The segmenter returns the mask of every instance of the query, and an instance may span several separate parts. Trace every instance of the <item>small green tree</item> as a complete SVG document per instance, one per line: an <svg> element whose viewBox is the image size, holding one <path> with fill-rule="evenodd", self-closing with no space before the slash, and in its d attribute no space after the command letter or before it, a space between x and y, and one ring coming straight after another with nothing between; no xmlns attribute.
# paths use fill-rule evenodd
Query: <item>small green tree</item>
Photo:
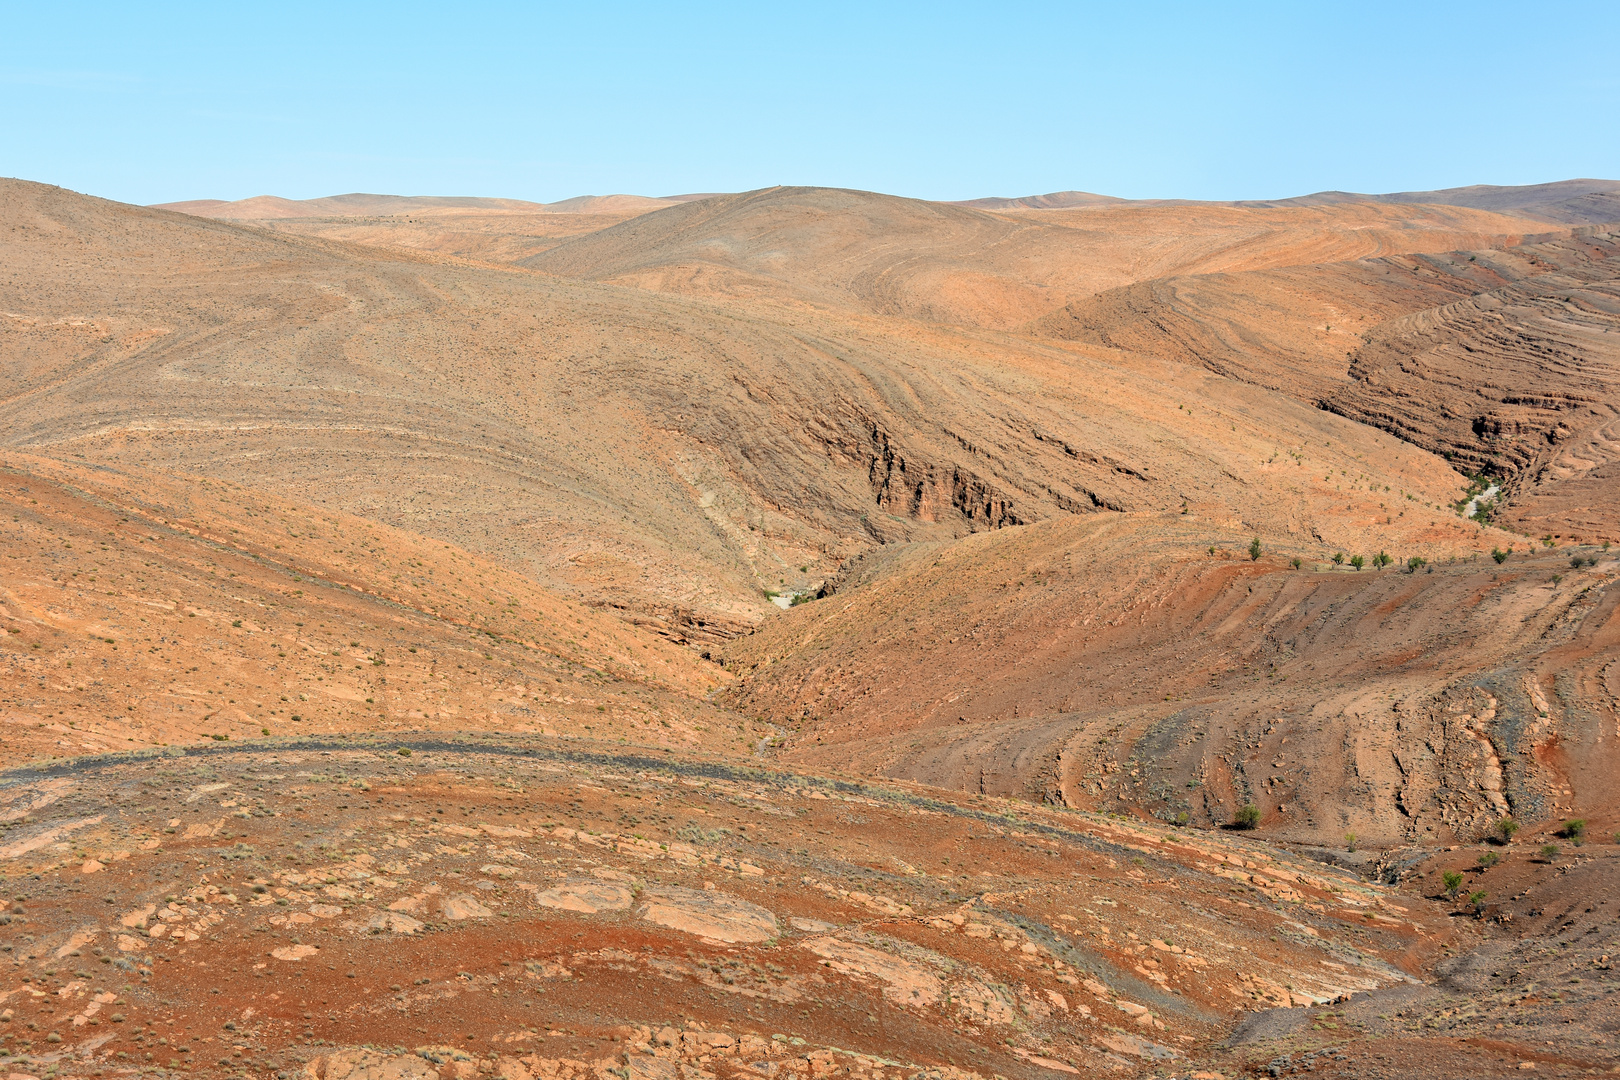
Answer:
<svg viewBox="0 0 1620 1080"><path fill-rule="evenodd" d="M1259 808L1254 803L1247 803L1234 814L1233 823L1235 827L1245 830L1252 830L1258 825L1261 815Z"/></svg>
<svg viewBox="0 0 1620 1080"><path fill-rule="evenodd" d="M1251 560L1258 560L1262 553L1262 545L1259 537L1257 536L1252 539L1248 549Z"/></svg>
<svg viewBox="0 0 1620 1080"><path fill-rule="evenodd" d="M1463 884L1463 874L1458 871L1447 870L1442 873L1442 882L1447 896L1454 899Z"/></svg>
<svg viewBox="0 0 1620 1080"><path fill-rule="evenodd" d="M1415 555L1408 558L1407 565L1408 572L1414 572L1426 565L1426 559Z"/></svg>
<svg viewBox="0 0 1620 1080"><path fill-rule="evenodd" d="M1365 566L1365 560L1362 555L1358 554L1351 557L1349 561L1355 570L1359 571Z"/></svg>
<svg viewBox="0 0 1620 1080"><path fill-rule="evenodd" d="M1301 568L1303 561L1300 557L1296 556L1291 559L1291 566L1296 570Z"/></svg>
<svg viewBox="0 0 1620 1080"><path fill-rule="evenodd" d="M1342 565L1345 561L1346 557L1344 553L1336 551L1330 560L1336 565Z"/></svg>
<svg viewBox="0 0 1620 1080"><path fill-rule="evenodd" d="M1503 563L1512 552L1513 549L1511 545L1506 551L1494 547L1491 556L1497 564Z"/></svg>
<svg viewBox="0 0 1620 1080"><path fill-rule="evenodd" d="M1468 905L1472 907L1477 914L1482 912L1487 895L1486 891L1476 891L1469 894L1467 898Z"/></svg>
<svg viewBox="0 0 1620 1080"><path fill-rule="evenodd" d="M1504 844L1511 842L1519 827L1518 823L1510 817L1504 817L1496 824L1496 829Z"/></svg>
<svg viewBox="0 0 1620 1080"><path fill-rule="evenodd" d="M1562 852L1558 845L1551 843L1547 843L1540 848L1540 853L1545 860L1550 862L1554 859Z"/></svg>
<svg viewBox="0 0 1620 1080"><path fill-rule="evenodd" d="M1380 570L1393 562L1393 558L1385 551L1381 550L1374 558L1375 565Z"/></svg>
<svg viewBox="0 0 1620 1080"><path fill-rule="evenodd" d="M1482 853L1478 858L1478 862L1482 869L1487 869L1491 868L1499 863L1500 857L1497 853L1493 851Z"/></svg>
<svg viewBox="0 0 1620 1080"><path fill-rule="evenodd" d="M1560 834L1572 842L1576 846L1581 846L1584 842L1587 825L1586 819L1570 819L1565 824Z"/></svg>

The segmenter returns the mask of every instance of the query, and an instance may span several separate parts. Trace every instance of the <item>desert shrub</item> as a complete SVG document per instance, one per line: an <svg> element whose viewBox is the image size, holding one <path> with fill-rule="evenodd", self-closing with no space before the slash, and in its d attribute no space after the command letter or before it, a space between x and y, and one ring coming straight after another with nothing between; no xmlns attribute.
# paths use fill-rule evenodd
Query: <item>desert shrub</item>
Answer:
<svg viewBox="0 0 1620 1080"><path fill-rule="evenodd" d="M1294 569L1299 569L1302 565L1302 559L1297 556L1291 559L1291 564Z"/></svg>
<svg viewBox="0 0 1620 1080"><path fill-rule="evenodd" d="M1586 819L1571 819L1566 822L1561 832L1562 836L1579 847L1584 841L1587 825Z"/></svg>
<svg viewBox="0 0 1620 1080"><path fill-rule="evenodd" d="M1345 834L1345 839L1347 851L1352 853L1356 851L1356 847L1358 838L1356 833L1352 831Z"/></svg>
<svg viewBox="0 0 1620 1080"><path fill-rule="evenodd" d="M1454 898L1460 889L1463 882L1462 872L1449 870L1442 873L1442 882L1448 897Z"/></svg>
<svg viewBox="0 0 1620 1080"><path fill-rule="evenodd" d="M1504 817L1496 824L1496 830L1504 843L1511 842L1520 826L1510 817Z"/></svg>
<svg viewBox="0 0 1620 1080"><path fill-rule="evenodd" d="M1469 894L1467 898L1467 903L1475 909L1476 913L1483 909L1487 894L1485 891L1476 891Z"/></svg>
<svg viewBox="0 0 1620 1080"><path fill-rule="evenodd" d="M1540 849L1540 853L1545 860L1550 862L1558 856L1561 852L1561 848L1557 845L1552 843L1547 843Z"/></svg>
<svg viewBox="0 0 1620 1080"><path fill-rule="evenodd" d="M1491 555L1495 562L1499 564L1503 563L1513 551L1511 546L1505 551L1494 547Z"/></svg>
<svg viewBox="0 0 1620 1080"><path fill-rule="evenodd" d="M1349 560L1354 569L1358 571L1362 569L1365 564L1365 558L1358 554L1353 556Z"/></svg>
<svg viewBox="0 0 1620 1080"><path fill-rule="evenodd" d="M1570 563L1571 568L1578 569L1587 564L1584 557L1580 555L1571 556Z"/></svg>
<svg viewBox="0 0 1620 1080"><path fill-rule="evenodd" d="M1346 558L1345 554L1341 552L1335 552L1331 559L1332 562L1336 565L1342 565Z"/></svg>
<svg viewBox="0 0 1620 1080"><path fill-rule="evenodd" d="M1259 537L1257 536L1252 539L1248 549L1251 560L1258 560L1262 553L1262 545Z"/></svg>
<svg viewBox="0 0 1620 1080"><path fill-rule="evenodd" d="M1260 820L1260 810L1255 804L1249 803L1240 808L1234 816L1233 821L1234 826L1240 829L1251 830L1257 826Z"/></svg>
<svg viewBox="0 0 1620 1080"><path fill-rule="evenodd" d="M1381 550L1374 558L1375 565L1380 569L1392 563L1394 559L1385 551Z"/></svg>
<svg viewBox="0 0 1620 1080"><path fill-rule="evenodd" d="M1426 565L1426 559L1415 555L1408 558L1407 565L1408 572L1414 572Z"/></svg>
<svg viewBox="0 0 1620 1080"><path fill-rule="evenodd" d="M1500 860L1500 856L1495 852L1487 852L1478 856L1478 863L1483 869L1488 869L1498 864Z"/></svg>

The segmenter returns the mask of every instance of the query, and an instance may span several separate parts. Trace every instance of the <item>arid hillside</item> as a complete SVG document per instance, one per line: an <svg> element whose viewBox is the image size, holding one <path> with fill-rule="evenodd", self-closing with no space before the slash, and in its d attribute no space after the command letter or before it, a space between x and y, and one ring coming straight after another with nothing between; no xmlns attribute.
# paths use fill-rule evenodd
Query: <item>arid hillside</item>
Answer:
<svg viewBox="0 0 1620 1080"><path fill-rule="evenodd" d="M727 666L745 677L729 698L794 729L783 752L817 767L837 763L951 787L1218 827L1253 803L1269 836L1337 848L1348 831L1375 850L1476 840L1509 812L1529 821L1589 815L1595 828L1620 827L1610 777L1620 734L1616 558L1602 547L1519 550L1500 565L1488 556L1408 565L1414 554L1397 547L1393 566L1335 564L1313 540L1278 543L1252 560L1246 535L1188 516L1113 515L1001 530L950 545L911 545L863 560L830 596L727 646Z"/></svg>
<svg viewBox="0 0 1620 1080"><path fill-rule="evenodd" d="M1497 520L1527 534L1596 542L1620 539L1613 508L1620 501L1620 234L1614 226L1591 226L1558 238L1493 250L1416 255L1243 273L1172 277L1113 290L1037 321L1034 332L1187 363L1271 388L1387 431L1472 472L1491 474L1506 491Z"/></svg>
<svg viewBox="0 0 1620 1080"><path fill-rule="evenodd" d="M5 558L0 570L0 723L0 761L9 766L40 758L247 739L397 731L530 732L692 748L754 742L768 734L711 713L706 697L728 677L692 652L602 612L556 597L526 578L452 547L389 526L211 479L190 480L6 454L0 472Z"/></svg>
<svg viewBox="0 0 1620 1080"><path fill-rule="evenodd" d="M1177 273L1245 269L1402 252L1435 251L1513 242L1541 223L1464 208L1361 205L1285 208L1246 208L1225 205L988 211L855 191L812 188L774 188L713 198L660 210L560 245L521 264L551 273L692 296L792 300L928 321L1010 330L1077 299L1134 281Z"/></svg>
<svg viewBox="0 0 1620 1080"><path fill-rule="evenodd" d="M483 262L510 264L546 251L563 240L593 232L650 211L705 197L700 195L653 198L627 195L587 196L546 204L507 199L352 194L305 200L263 196L234 201L206 200L161 204L154 208L208 218L253 224L276 231L353 243L399 248Z"/></svg>
<svg viewBox="0 0 1620 1080"><path fill-rule="evenodd" d="M0 283L8 393L0 404L5 446L34 453L222 479L379 520L479 552L558 590L660 625L674 638L717 639L755 624L768 610L765 593L808 593L850 557L887 541L948 538L1007 524L1092 512L1194 509L1235 528L1358 546L1377 515L1338 496L1347 483L1388 487L1403 504L1379 510L1437 555L1474 543L1475 528L1448 510L1464 479L1435 456L1408 451L1387 435L1268 390L1159 359L1118 358L1105 349L792 306L749 307L302 239L226 223L120 206L33 185L11 184L4 199L12 277Z"/></svg>
<svg viewBox="0 0 1620 1080"><path fill-rule="evenodd" d="M1616 236L1592 184L1226 204L1134 204L1071 193L962 206L811 187L651 201L615 196L552 204L359 196L140 209L23 181L2 181L0 206L0 875L11 884L0 939L18 980L0 988L0 1046L17 1078L182 1074L293 1080L1021 1080L1067 1076L1571 1076L1620 1066L1615 980L1620 674Z"/></svg>

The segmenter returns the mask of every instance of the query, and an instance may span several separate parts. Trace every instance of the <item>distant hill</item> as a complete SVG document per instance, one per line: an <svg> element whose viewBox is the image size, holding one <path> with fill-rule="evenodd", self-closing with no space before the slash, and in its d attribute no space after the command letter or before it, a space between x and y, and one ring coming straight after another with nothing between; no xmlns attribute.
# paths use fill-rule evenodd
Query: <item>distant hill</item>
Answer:
<svg viewBox="0 0 1620 1080"><path fill-rule="evenodd" d="M1014 198L981 198L951 204L983 210L1068 209L1093 207L1200 206L1276 207L1364 203L1455 206L1561 224L1581 225L1620 221L1620 180L1575 179L1542 184L1518 186L1475 185L1449 189L1372 194L1337 191L1325 191L1287 199L1208 202L1189 200L1132 200L1078 191L1068 191Z"/></svg>
<svg viewBox="0 0 1620 1080"><path fill-rule="evenodd" d="M1595 224L1620 220L1620 180L1576 179L1543 184L1519 186L1475 185L1449 189L1369 195L1334 191L1322 192L1267 205L1316 205L1347 202L1372 202L1402 204L1434 204L1466 207L1566 224Z"/></svg>
<svg viewBox="0 0 1620 1080"><path fill-rule="evenodd" d="M1028 209L1064 209L1103 205L1122 205L1131 202L1122 198L1078 191L1063 191L1041 195L1013 198L1002 198L992 197L957 202L953 204L983 210Z"/></svg>
<svg viewBox="0 0 1620 1080"><path fill-rule="evenodd" d="M208 199L156 204L152 208L223 220L277 220L309 218L394 216L432 210L486 210L619 215L653 210L710 197L704 194L679 195L659 198L629 195L581 196L551 204L499 198L435 196L406 196L353 193L306 200L293 200L267 194L235 201Z"/></svg>

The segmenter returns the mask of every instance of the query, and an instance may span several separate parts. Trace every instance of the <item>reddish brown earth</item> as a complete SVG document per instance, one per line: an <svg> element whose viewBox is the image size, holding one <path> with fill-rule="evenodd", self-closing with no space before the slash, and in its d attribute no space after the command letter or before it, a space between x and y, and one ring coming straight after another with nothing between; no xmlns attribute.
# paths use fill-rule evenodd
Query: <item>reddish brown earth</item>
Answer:
<svg viewBox="0 0 1620 1080"><path fill-rule="evenodd" d="M792 188L680 201L337 198L142 209L9 180L0 198L0 870L12 911L0 917L0 1045L21 1077L185 1072L321 1080L740 1080L745 1077L1334 1076L1572 1075L1615 1067L1615 746L1620 737L1614 441L1619 306L1604 182L1240 204L1136 204L1067 195L950 206L855 192ZM1499 489L1477 521L1461 513L1484 483Z"/></svg>

